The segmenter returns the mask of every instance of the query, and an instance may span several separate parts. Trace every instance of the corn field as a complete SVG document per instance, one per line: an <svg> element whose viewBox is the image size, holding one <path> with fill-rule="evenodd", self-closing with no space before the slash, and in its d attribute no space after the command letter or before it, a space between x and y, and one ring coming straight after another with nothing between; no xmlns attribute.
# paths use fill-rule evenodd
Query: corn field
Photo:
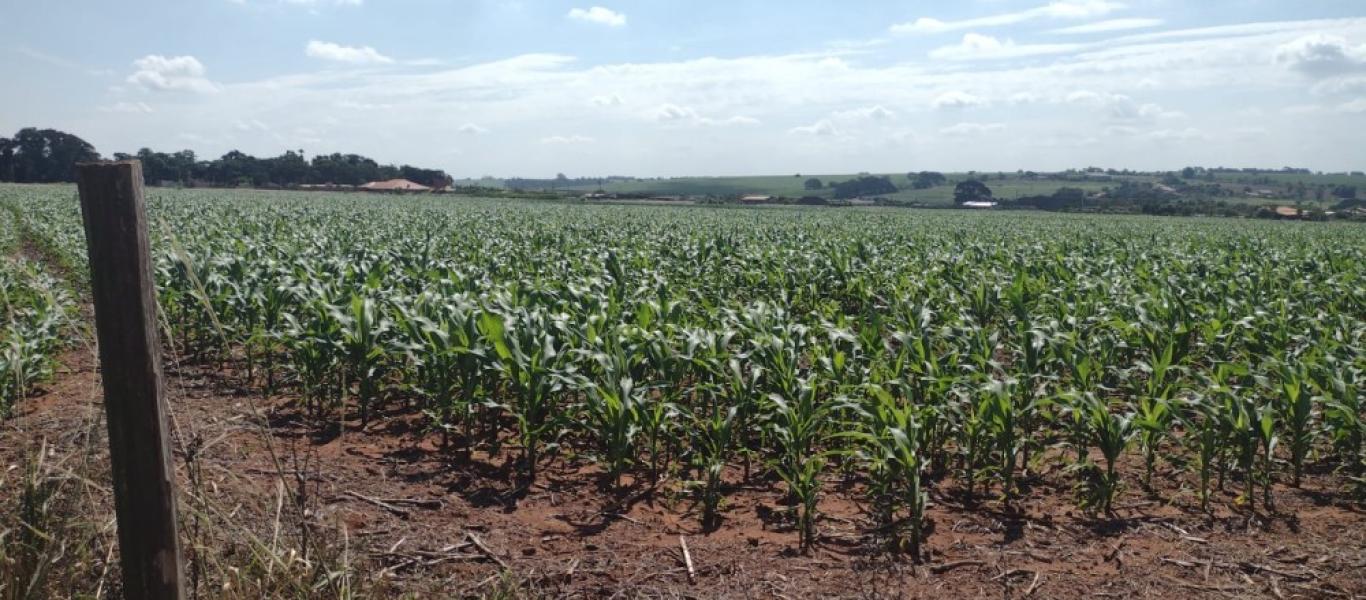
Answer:
<svg viewBox="0 0 1366 600"><path fill-rule="evenodd" d="M211 364L231 364L251 385L294 401L321 426L350 427L417 413L456 460L504 460L530 486L550 463L588 458L600 465L604 486L680 480L704 526L724 527L721 511L733 486L771 480L787 494L791 528L804 547L820 536L821 495L835 479L855 480L892 547L919 557L930 490L955 490L970 502L1010 505L1045 463L1062 467L1074 481L1079 508L1105 516L1123 488L1151 489L1154 476L1186 480L1205 510L1214 510L1215 490L1235 489L1234 510L1275 510L1273 483L1297 486L1306 474L1336 471L1347 495L1366 496L1366 430L1362 400L1366 342L1366 228L1358 225L945 211L667 208L253 192L152 190L149 194L160 305L169 340L181 354ZM84 251L76 193L70 187L9 187L0 198L73 273L82 274ZM33 298L5 270L9 325L4 340L27 339Z"/></svg>
<svg viewBox="0 0 1366 600"><path fill-rule="evenodd" d="M73 304L69 292L39 263L23 257L20 252L20 229L14 214L4 209L0 214L0 312L0 320L3 324L0 334L0 418L7 416L17 402L32 393L35 385L51 376L54 368L54 358L64 346L62 334L68 323Z"/></svg>

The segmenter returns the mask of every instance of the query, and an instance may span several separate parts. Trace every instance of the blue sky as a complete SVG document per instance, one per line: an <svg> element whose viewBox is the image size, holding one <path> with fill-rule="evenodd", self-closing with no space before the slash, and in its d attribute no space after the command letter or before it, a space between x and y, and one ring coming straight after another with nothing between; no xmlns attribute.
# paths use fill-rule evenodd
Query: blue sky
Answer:
<svg viewBox="0 0 1366 600"><path fill-rule="evenodd" d="M103 152L190 149L209 157L234 149L265 156L300 147L310 154L342 151L445 169L458 176L786 174L868 171L1057 169L1090 166L1170 169L1187 165L1302 166L1324 170L1366 169L1366 3L1359 0L964 0L952 2L681 1L343 0L0 0L1 135L25 126L55 127L83 136Z"/></svg>

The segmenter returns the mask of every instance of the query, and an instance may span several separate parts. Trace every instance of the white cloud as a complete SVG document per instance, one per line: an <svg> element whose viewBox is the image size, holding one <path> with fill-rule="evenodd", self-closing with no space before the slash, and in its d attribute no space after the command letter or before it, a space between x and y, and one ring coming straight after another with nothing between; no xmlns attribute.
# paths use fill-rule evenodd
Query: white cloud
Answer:
<svg viewBox="0 0 1366 600"><path fill-rule="evenodd" d="M936 48L929 53L930 58L950 60L1002 59L1072 52L1084 47L1078 44L1016 44L1013 40L1007 39L1003 41L994 37L975 33L969 33L964 35L959 44Z"/></svg>
<svg viewBox="0 0 1366 600"><path fill-rule="evenodd" d="M954 137L974 137L1002 131L1006 129L1006 125L1002 123L987 123L963 122L954 125L942 128L938 131L944 135Z"/></svg>
<svg viewBox="0 0 1366 600"><path fill-rule="evenodd" d="M1324 107L1314 104L1301 104L1283 107L1280 112L1285 115L1302 116L1312 115L1324 112Z"/></svg>
<svg viewBox="0 0 1366 600"><path fill-rule="evenodd" d="M609 95L601 95L590 98L590 103L595 106L603 107L612 106L619 106L624 104L624 99L618 94L614 93Z"/></svg>
<svg viewBox="0 0 1366 600"><path fill-rule="evenodd" d="M1080 90L1069 93L1063 101L1069 104L1077 104L1096 107L1102 110L1106 116L1116 120L1127 121L1184 118L1185 114L1179 111L1168 110L1155 103L1139 103L1129 96L1122 94L1107 93L1088 90Z"/></svg>
<svg viewBox="0 0 1366 600"><path fill-rule="evenodd" d="M1332 76L1366 69L1366 44L1352 45L1344 37L1319 33L1313 33L1276 47L1275 59L1278 63L1312 76Z"/></svg>
<svg viewBox="0 0 1366 600"><path fill-rule="evenodd" d="M575 135L565 136L557 135L555 136L544 137L539 140L539 143L547 145L558 145L587 144L597 141L594 138L582 135Z"/></svg>
<svg viewBox="0 0 1366 600"><path fill-rule="evenodd" d="M873 106L841 111L837 111L831 115L837 119L846 120L866 120L883 121L895 118L896 114L880 105L873 105Z"/></svg>
<svg viewBox="0 0 1366 600"><path fill-rule="evenodd" d="M287 4L310 6L314 6L324 4L330 4L340 6L361 6L364 0L278 0L281 2ZM244 3L246 0L230 0L239 3Z"/></svg>
<svg viewBox="0 0 1366 600"><path fill-rule="evenodd" d="M1138 113L1138 118L1149 119L1172 119L1187 118L1186 114L1180 111L1166 109L1160 105L1155 103L1146 103L1139 106Z"/></svg>
<svg viewBox="0 0 1366 600"><path fill-rule="evenodd" d="M980 97L963 91L955 90L940 94L931 101L931 107L938 109L943 109L947 108L954 109L982 106L986 104L986 101Z"/></svg>
<svg viewBox="0 0 1366 600"><path fill-rule="evenodd" d="M1113 125L1104 128L1103 133L1105 136L1116 137L1127 137L1140 135L1141 131L1136 127L1125 125Z"/></svg>
<svg viewBox="0 0 1366 600"><path fill-rule="evenodd" d="M305 54L309 57L352 64L386 64L394 62L393 59L380 53L370 46L345 46L334 43L315 40L310 40L305 49Z"/></svg>
<svg viewBox="0 0 1366 600"><path fill-rule="evenodd" d="M474 123L467 122L457 128L458 132L469 135L479 135L488 133L488 129Z"/></svg>
<svg viewBox="0 0 1366 600"><path fill-rule="evenodd" d="M1142 138L1159 142L1184 142L1205 140L1210 137L1199 129L1193 128L1179 129L1181 130L1165 129L1157 130L1144 134Z"/></svg>
<svg viewBox="0 0 1366 600"><path fill-rule="evenodd" d="M826 137L839 135L840 131L833 122L827 119L822 119L811 125L795 127L789 130L789 134Z"/></svg>
<svg viewBox="0 0 1366 600"><path fill-rule="evenodd" d="M1312 94L1323 96L1328 95L1345 94L1356 93L1366 91L1366 76L1349 76L1330 79L1322 81L1314 85L1311 89Z"/></svg>
<svg viewBox="0 0 1366 600"><path fill-rule="evenodd" d="M1099 17L1124 8L1124 4L1119 2L1100 0L1056 0L1041 9L1046 16L1057 18L1066 18L1079 19Z"/></svg>
<svg viewBox="0 0 1366 600"><path fill-rule="evenodd" d="M1100 17L1123 8L1122 3L1104 0L1056 0L1045 5L1022 11L948 22L929 17L922 17L910 22L891 25L890 32L898 34L916 34L937 33L977 28L998 27L1042 18L1061 19L1082 19Z"/></svg>
<svg viewBox="0 0 1366 600"><path fill-rule="evenodd" d="M392 109L394 105L386 103L371 103L352 100L343 100L336 102L335 107L351 110L385 110Z"/></svg>
<svg viewBox="0 0 1366 600"><path fill-rule="evenodd" d="M950 30L950 24L938 19L927 17L921 17L911 22L895 24L890 27L890 32L899 34L922 33L930 33Z"/></svg>
<svg viewBox="0 0 1366 600"><path fill-rule="evenodd" d="M209 156L236 148L259 155L274 155L287 146L267 134L235 131L233 121L275 123L288 114L292 125L320 131L323 143L302 145L313 152L362 152L381 160L443 167L460 174L538 175L562 171L651 175L702 173L876 171L902 169L905 155L922 157L933 169L1060 169L1088 162L1132 168L1168 168L1185 164L1295 164L1328 170L1348 168L1359 154L1352 132L1362 115L1338 110L1366 93L1324 77L1308 81L1275 59L1277 48L1314 32L1357 42L1366 40L1366 18L1287 22L1136 35L1107 40L1084 51L1017 64L937 62L890 47L857 52L823 49L807 53L671 58L580 64L571 55L531 54L430 69L318 69L256 80L243 75L216 94L162 101L121 91L95 104L144 100L158 111L134 138L112 118L89 125L89 137L113 148L172 145L182 130L220 141L193 148ZM1194 125L1219 142L1233 141L1231 129L1252 123L1269 128L1264 144L1176 144L1151 151L1159 141ZM955 140L939 128L966 135L996 123L1007 128L991 136L991 150L972 146L947 154L933 145ZM690 118L659 122L654 110L667 104L724 124L763 120L747 127L702 127ZM878 106L896 114L895 121L858 120L863 109ZM452 138L479 142L457 160L446 158ZM1279 112L1284 105L1318 102L1316 112L1287 117ZM497 131L477 138L457 131L466 120ZM0 114L44 115L5 101L0 93ZM599 142L539 147L538 139L564 133L549 144L574 144L572 133ZM1245 107L1261 107L1266 114L1250 121L1233 113ZM1124 138L1102 136L1108 125L1134 129ZM921 136L890 139L895 131L917 131ZM1083 152L1077 144L1088 137L1097 141ZM1068 105L1069 91L1091 91L1080 96ZM1141 137L1152 130L1169 131L1152 139ZM1177 119L1176 108L1189 113L1189 122ZM1322 96L1309 95L1318 83L1325 87ZM930 109L981 106L959 112ZM957 43L962 31L938 41ZM1042 139L1076 140L1045 146Z"/></svg>
<svg viewBox="0 0 1366 600"><path fill-rule="evenodd" d="M1095 22L1081 25L1055 29L1050 33L1065 34L1083 34L1100 33L1157 27L1164 23L1163 19L1153 18L1121 18Z"/></svg>
<svg viewBox="0 0 1366 600"><path fill-rule="evenodd" d="M324 6L348 6L357 7L363 5L364 0L226 0L228 3L243 6L250 4L259 5L274 4L304 7L316 13L317 8Z"/></svg>
<svg viewBox="0 0 1366 600"><path fill-rule="evenodd" d="M241 132L270 132L272 128L258 120L245 121L239 120L234 123L234 129Z"/></svg>
<svg viewBox="0 0 1366 600"><path fill-rule="evenodd" d="M670 121L693 120L697 118L696 112L689 108L682 107L672 104L665 104L655 109L655 118L660 121L666 122Z"/></svg>
<svg viewBox="0 0 1366 600"><path fill-rule="evenodd" d="M182 56L168 57L160 55L148 55L133 62L136 71L126 79L127 82L147 90L160 91L183 91L197 93L210 93L218 91L219 86L205 78L205 68L194 56Z"/></svg>
<svg viewBox="0 0 1366 600"><path fill-rule="evenodd" d="M737 115L720 119L715 119L704 117L699 120L699 125L716 126L754 126L761 125L763 122L756 118L744 115Z"/></svg>
<svg viewBox="0 0 1366 600"><path fill-rule="evenodd" d="M578 8L573 8L567 13L566 17L573 20L604 25L611 27L620 27L626 25L627 19L625 15L607 8L599 6L594 6L588 9Z"/></svg>
<svg viewBox="0 0 1366 600"><path fill-rule="evenodd" d="M1106 95L1096 92L1088 90L1079 90L1069 93L1065 98L1066 103L1079 104L1087 104L1098 105L1104 103L1106 99Z"/></svg>
<svg viewBox="0 0 1366 600"><path fill-rule="evenodd" d="M719 119L700 115L697 111L691 108L670 103L666 103L652 110L653 118L658 121L668 123L702 126L746 126L762 124L759 120L749 116L739 115Z"/></svg>
<svg viewBox="0 0 1366 600"><path fill-rule="evenodd" d="M1338 112L1353 113L1361 113L1366 112L1366 98L1359 98L1342 104L1337 107Z"/></svg>
<svg viewBox="0 0 1366 600"><path fill-rule="evenodd" d="M98 110L102 112L138 114L149 114L155 112L150 106L143 102L118 102L111 105L98 107Z"/></svg>

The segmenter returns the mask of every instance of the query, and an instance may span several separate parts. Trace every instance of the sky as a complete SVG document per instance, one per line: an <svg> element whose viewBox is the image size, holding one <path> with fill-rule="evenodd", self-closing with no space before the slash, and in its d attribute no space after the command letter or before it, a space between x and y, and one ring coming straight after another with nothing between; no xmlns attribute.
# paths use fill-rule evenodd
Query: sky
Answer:
<svg viewBox="0 0 1366 600"><path fill-rule="evenodd" d="M1106 168L1177 169L1185 166L1302 167L1325 171L1366 170L1366 0L958 0L954 1L666 0L0 0L0 136L28 126L56 128L82 136L105 155L147 147L215 157L234 149L264 157L299 148L309 154L355 152L388 162L444 169L458 177L647 176Z"/></svg>

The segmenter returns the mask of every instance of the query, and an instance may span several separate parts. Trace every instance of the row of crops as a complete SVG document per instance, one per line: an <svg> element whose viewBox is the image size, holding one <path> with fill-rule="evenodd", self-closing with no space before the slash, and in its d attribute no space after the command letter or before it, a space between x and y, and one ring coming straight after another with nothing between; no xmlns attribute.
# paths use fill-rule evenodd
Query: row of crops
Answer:
<svg viewBox="0 0 1366 600"><path fill-rule="evenodd" d="M7 210L0 210L0 420L9 415L16 403L32 393L37 383L51 376L55 365L55 357L64 345L62 334L73 306L70 294L41 264L23 258L19 252L21 233L14 214Z"/></svg>
<svg viewBox="0 0 1366 600"><path fill-rule="evenodd" d="M780 480L801 543L816 536L822 495L836 478L857 482L882 529L914 549L920 541L929 488L952 489L973 502L1013 502L1043 463L1061 463L1074 483L1079 506L1104 515L1124 487L1149 488L1154 477L1183 480L1200 510L1217 510L1220 489L1236 493L1236 510L1274 509L1273 483L1298 485L1306 474L1334 471L1345 495L1366 493L1362 392L1366 354L1366 227L1350 225L885 210L849 211L623 207L216 191L154 191L150 197L161 308L178 348L203 360L236 360L256 385L287 393L319 420L347 415L364 423L418 410L453 454L504 457L528 483L551 462L587 455L601 465L605 482L684 480L703 523L716 527L727 493L735 484ZM78 210L71 188L0 188L0 197L76 266L83 255Z"/></svg>

